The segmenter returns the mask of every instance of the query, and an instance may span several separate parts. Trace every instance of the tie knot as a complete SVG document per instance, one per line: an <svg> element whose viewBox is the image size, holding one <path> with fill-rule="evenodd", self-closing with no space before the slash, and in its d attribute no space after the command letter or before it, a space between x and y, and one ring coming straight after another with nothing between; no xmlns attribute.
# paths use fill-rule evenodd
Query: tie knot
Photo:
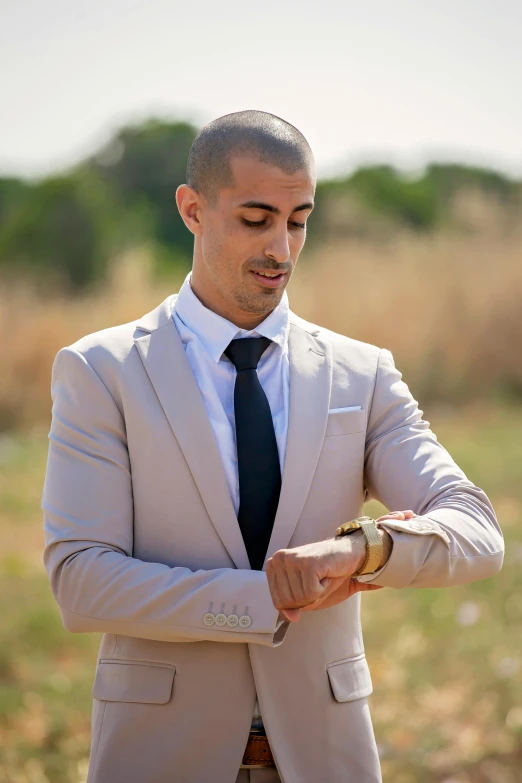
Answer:
<svg viewBox="0 0 522 783"><path fill-rule="evenodd" d="M233 364L238 372L245 370L251 369L255 370L262 355L272 341L268 338L264 337L254 337L252 338L240 338L232 340L224 352Z"/></svg>

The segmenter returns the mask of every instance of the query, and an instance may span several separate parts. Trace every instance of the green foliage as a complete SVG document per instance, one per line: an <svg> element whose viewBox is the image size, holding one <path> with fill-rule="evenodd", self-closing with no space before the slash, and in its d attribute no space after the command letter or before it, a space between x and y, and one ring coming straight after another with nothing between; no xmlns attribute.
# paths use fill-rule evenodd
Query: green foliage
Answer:
<svg viewBox="0 0 522 783"><path fill-rule="evenodd" d="M384 165L359 169L349 180L348 185L351 190L358 194L360 199L376 212L384 213L414 228L421 229L426 229L434 227L440 215L440 205L427 179L423 178L411 181L402 177L393 167Z"/></svg>
<svg viewBox="0 0 522 783"><path fill-rule="evenodd" d="M103 281L111 257L123 249L144 242L161 249L157 255L160 272L180 264L189 266L192 253L193 237L183 224L175 204L175 190L185 179L186 160L198 128L186 122L169 122L153 119L138 125L124 128L99 152L64 174L33 183L0 178L0 272L16 275L31 275L55 285L57 281L73 293ZM389 165L364 166L347 178L320 182L317 189L316 209L310 223L310 239L322 241L332 235L375 234L404 227L416 231L431 231L450 220L452 198L461 190L477 190L496 197L504 205L521 202L522 185L493 171L454 164L433 164L417 177L408 176Z"/></svg>
<svg viewBox="0 0 522 783"><path fill-rule="evenodd" d="M498 195L504 202L511 202L520 198L520 183L516 182L497 172L484 168L453 164L432 164L427 167L424 177L436 195L438 199L448 198L459 189L478 189L488 193Z"/></svg>
<svg viewBox="0 0 522 783"><path fill-rule="evenodd" d="M151 121L140 126L123 129L100 153L65 174L30 185L13 179L0 180L0 271L11 276L31 275L52 285L60 284L73 293L103 281L111 257L126 247L149 240L169 250L160 257L181 258L187 263L191 255L192 237L183 225L175 204L176 187L183 182L188 153L197 130L186 122L173 124Z"/></svg>
<svg viewBox="0 0 522 783"><path fill-rule="evenodd" d="M177 187L185 181L186 164L190 148L198 130L188 123L170 124L151 119L143 125L122 130L104 151L90 163L99 172L104 180L110 182L122 203L127 207L146 206L154 216L154 237L161 244L178 250L189 257L192 253L192 237L185 227L176 208L175 195Z"/></svg>
<svg viewBox="0 0 522 783"><path fill-rule="evenodd" d="M0 269L17 274L30 272L48 276L65 284L73 291L82 289L100 278L105 268L104 259L110 250L111 215L117 207L108 196L108 191L95 176L86 173L81 176L69 175L47 179L26 190L24 197L20 198L0 231Z"/></svg>
<svg viewBox="0 0 522 783"><path fill-rule="evenodd" d="M7 221L12 213L17 207L23 197L30 186L20 180L13 178L0 178L0 226Z"/></svg>
<svg viewBox="0 0 522 783"><path fill-rule="evenodd" d="M452 199L461 192L480 191L485 197L494 196L506 207L522 203L522 184L491 170L457 164L432 164L416 177L409 176L388 165L378 165L362 167L346 178L320 182L317 187L316 206L310 225L310 236L312 240L324 241L325 237L359 234L378 234L381 227L385 226L394 231L402 227L417 231L432 231L452 221Z"/></svg>

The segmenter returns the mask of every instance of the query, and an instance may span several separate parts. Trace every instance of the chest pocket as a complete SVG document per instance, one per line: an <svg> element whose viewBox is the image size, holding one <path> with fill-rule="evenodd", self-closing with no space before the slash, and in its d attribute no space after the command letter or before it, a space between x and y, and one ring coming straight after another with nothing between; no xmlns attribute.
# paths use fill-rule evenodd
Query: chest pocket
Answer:
<svg viewBox="0 0 522 783"><path fill-rule="evenodd" d="M344 435L361 432L365 431L366 423L366 415L364 410L355 410L328 414L327 427L326 425L325 437Z"/></svg>

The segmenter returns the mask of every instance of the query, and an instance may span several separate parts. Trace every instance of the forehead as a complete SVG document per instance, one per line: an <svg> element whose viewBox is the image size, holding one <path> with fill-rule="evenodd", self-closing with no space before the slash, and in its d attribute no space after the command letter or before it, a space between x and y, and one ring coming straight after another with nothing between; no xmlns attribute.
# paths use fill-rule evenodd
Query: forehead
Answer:
<svg viewBox="0 0 522 783"><path fill-rule="evenodd" d="M288 204L295 205L313 201L315 186L315 179L313 173L306 169L299 169L292 173L288 173L273 164L263 162L252 156L236 156L231 159L230 163L233 179L231 186L222 189L221 194L224 199L231 204L252 201L267 203L280 208Z"/></svg>

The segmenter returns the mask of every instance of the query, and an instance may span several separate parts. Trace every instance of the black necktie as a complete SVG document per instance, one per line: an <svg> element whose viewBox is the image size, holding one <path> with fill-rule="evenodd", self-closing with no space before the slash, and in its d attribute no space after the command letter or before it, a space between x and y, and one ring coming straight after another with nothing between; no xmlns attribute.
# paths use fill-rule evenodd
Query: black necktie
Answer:
<svg viewBox="0 0 522 783"><path fill-rule="evenodd" d="M257 365L263 353L272 341L264 337L233 339L224 353L234 365L237 371L234 390L234 404L240 498L238 520L252 570L261 570L267 550L277 509L281 486L281 477L279 457L272 417L268 401L257 376Z"/></svg>

